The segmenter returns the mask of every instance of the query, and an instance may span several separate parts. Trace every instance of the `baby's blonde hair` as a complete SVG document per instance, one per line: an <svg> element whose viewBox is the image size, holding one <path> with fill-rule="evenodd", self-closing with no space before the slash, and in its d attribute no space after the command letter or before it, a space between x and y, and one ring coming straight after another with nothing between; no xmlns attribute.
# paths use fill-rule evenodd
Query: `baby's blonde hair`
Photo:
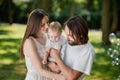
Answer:
<svg viewBox="0 0 120 80"><path fill-rule="evenodd" d="M53 31L58 31L62 32L62 26L58 21L54 21L50 23L50 25L48 29L49 29Z"/></svg>

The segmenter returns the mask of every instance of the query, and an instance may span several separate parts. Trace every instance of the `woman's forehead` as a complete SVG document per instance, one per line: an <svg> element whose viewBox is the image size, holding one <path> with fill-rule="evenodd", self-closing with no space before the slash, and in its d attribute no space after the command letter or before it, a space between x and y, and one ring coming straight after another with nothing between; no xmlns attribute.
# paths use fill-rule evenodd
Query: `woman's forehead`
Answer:
<svg viewBox="0 0 120 80"><path fill-rule="evenodd" d="M42 25L43 24L49 21L49 20L48 16L45 16L42 21Z"/></svg>

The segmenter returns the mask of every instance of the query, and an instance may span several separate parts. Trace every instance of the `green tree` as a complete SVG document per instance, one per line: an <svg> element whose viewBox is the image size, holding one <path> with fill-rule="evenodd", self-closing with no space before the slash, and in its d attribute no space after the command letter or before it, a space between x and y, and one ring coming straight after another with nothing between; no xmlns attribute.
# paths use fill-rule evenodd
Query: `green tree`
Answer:
<svg viewBox="0 0 120 80"><path fill-rule="evenodd" d="M12 25L13 21L13 14L12 5L13 1L11 0L7 0L8 2L8 13L9 11L8 16L9 24Z"/></svg>
<svg viewBox="0 0 120 80"><path fill-rule="evenodd" d="M0 18L1 21L5 21L9 22L10 26L13 22L13 8L14 4L12 0L1 0L0 4L1 2L0 6L1 10L0 8L0 17L1 19Z"/></svg>
<svg viewBox="0 0 120 80"><path fill-rule="evenodd" d="M43 9L47 12L49 12L51 8L51 2L50 4L51 0L35 0L35 4L37 8L39 8Z"/></svg>

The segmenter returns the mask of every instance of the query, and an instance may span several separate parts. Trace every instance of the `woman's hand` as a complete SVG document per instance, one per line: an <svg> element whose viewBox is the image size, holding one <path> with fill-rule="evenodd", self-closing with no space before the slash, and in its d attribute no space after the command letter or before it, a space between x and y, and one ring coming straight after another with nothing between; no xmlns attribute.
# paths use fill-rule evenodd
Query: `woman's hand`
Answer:
<svg viewBox="0 0 120 80"><path fill-rule="evenodd" d="M51 71L59 74L61 71L58 65L54 62L48 62L48 66L51 70Z"/></svg>

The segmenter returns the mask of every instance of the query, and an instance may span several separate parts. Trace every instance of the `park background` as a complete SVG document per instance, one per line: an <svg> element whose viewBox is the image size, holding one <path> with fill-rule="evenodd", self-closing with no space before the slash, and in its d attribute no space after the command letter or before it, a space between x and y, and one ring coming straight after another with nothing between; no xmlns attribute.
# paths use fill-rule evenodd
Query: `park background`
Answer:
<svg viewBox="0 0 120 80"><path fill-rule="evenodd" d="M119 39L120 37L120 24L119 26L120 18L120 8L119 3L120 5L120 0L0 0L0 80L24 80L26 72L27 72L24 60L22 62L20 59L20 46L21 42L26 26L27 19L30 12L34 9L39 8L43 9L48 13L50 18L50 22L53 21L57 20L58 21L62 24L70 17L77 15L83 17L86 21L89 27L89 39L95 49L96 55L92 70L91 75L84 78L86 79L83 80L117 80L119 75L120 75L120 65L116 66L112 66L111 61L112 63L112 60L107 53L108 48L112 46L111 45L109 38L109 34L111 33L115 33Z"/></svg>

